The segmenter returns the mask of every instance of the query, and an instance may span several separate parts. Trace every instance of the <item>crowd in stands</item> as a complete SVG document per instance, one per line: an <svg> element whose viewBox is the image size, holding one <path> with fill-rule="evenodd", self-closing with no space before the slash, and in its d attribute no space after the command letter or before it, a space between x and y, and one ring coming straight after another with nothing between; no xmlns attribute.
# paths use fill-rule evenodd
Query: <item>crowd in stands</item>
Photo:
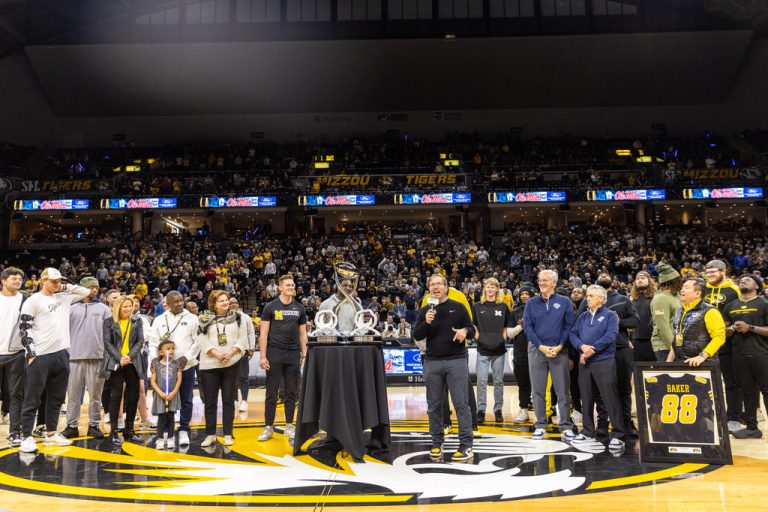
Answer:
<svg viewBox="0 0 768 512"><path fill-rule="evenodd" d="M764 164L768 138L765 131L746 131L738 137L729 138L709 133L697 137L675 138L660 135L634 138L603 138L568 136L530 138L511 134L492 136L451 132L441 141L431 141L394 133L372 138L344 138L334 143L304 139L291 143L256 142L245 145L218 146L201 144L140 149L129 143L116 148L58 150L39 158L36 174L41 177L82 179L87 178L116 179L115 190L125 194L152 194L167 195L232 192L257 194L272 193L303 186L303 193L313 192L311 177L327 174L365 174L468 173L474 184L496 188L571 187L646 186L661 187L696 184L684 172L691 169L747 167ZM397 181L379 180L369 190L379 192L406 191ZM330 155L334 157L327 170L314 169L315 161ZM652 164L638 164L635 158L641 155L653 158ZM460 162L458 167L446 167L440 156ZM618 156L616 149L630 150L630 155ZM461 190L462 182L442 188ZM339 192L345 189L324 188L323 192ZM129 166L140 168L140 172L126 172ZM421 188L410 184L409 189Z"/></svg>
<svg viewBox="0 0 768 512"><path fill-rule="evenodd" d="M608 272L616 278L618 289L627 289L639 269L655 275L657 265L663 260L684 274L701 274L705 263L714 258L726 260L735 276L748 272L768 275L767 237L763 227L746 224L716 226L707 230L701 226L663 227L642 233L619 227L580 227L548 232L535 225L513 225L498 249L463 236L446 234L441 226L423 222L405 237L382 225L372 224L344 233L311 237L272 236L264 232L256 237L216 241L204 236L157 234L139 241L125 240L111 244L109 248L68 255L25 251L11 254L3 266L14 265L27 271L26 290L36 290L40 270L52 266L73 281L87 275L96 277L103 289L116 289L138 296L143 310L151 316L162 312L162 299L171 289L180 291L203 309L211 289L222 289L239 298L248 309L259 309L277 295L276 278L290 271L295 277L297 298L309 310L311 319L321 301L334 293L334 263L347 260L358 268L360 276L356 293L364 304L378 310L382 321L396 310L412 322L427 279L435 270L446 274L451 285L478 301L482 279L493 276L500 280L502 291L512 296L521 283L533 281L539 270L551 267L561 276L560 286L567 289L593 284L599 272Z"/></svg>

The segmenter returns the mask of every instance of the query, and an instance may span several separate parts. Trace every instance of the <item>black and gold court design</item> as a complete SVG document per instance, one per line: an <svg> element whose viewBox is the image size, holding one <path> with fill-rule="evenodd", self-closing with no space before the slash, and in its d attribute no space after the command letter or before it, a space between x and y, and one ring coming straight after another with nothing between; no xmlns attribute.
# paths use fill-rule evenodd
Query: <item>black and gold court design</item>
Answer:
<svg viewBox="0 0 768 512"><path fill-rule="evenodd" d="M366 457L364 463L358 463L329 445L316 449L309 447L309 453L293 457L286 437L278 432L272 440L260 443L256 440L261 427L252 423L235 426L236 445L227 448L218 443L202 449L203 430L192 430L192 445L172 451L156 450L150 436L146 436L147 445L127 443L115 448L106 440L79 438L69 447L40 446L39 454L24 454L15 449L0 450L0 484L4 489L61 497L137 503L160 503L184 505L284 506L289 505L402 505L498 501L592 493L674 480L704 473L719 467L703 464L640 464L635 447L630 445L621 453L609 453L603 444L570 446L552 431L546 440L532 441L526 427L510 425L483 428L483 436L475 440L475 455L473 463L449 463L451 452L458 447L456 434L447 436L443 463L429 460L430 439L424 421L403 421L392 424L392 444L389 453Z"/></svg>

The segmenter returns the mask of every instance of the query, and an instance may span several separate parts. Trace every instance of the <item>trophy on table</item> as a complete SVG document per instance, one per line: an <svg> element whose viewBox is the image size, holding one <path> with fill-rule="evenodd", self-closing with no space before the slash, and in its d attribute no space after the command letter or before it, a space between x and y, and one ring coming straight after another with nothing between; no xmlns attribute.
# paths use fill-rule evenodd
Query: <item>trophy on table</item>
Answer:
<svg viewBox="0 0 768 512"><path fill-rule="evenodd" d="M381 336L375 328L377 316L372 310L364 308L361 303L346 290L342 284L343 281L348 280L352 283L352 290L356 289L359 277L356 267L348 262L341 262L334 265L334 279L337 290L337 302L332 309L322 309L317 312L314 318L315 330L308 335L315 338L320 342L336 342L343 338L351 338L351 341L373 341L374 336ZM344 314L345 318L350 314L350 308L353 313L354 326L350 329L339 329L339 316Z"/></svg>

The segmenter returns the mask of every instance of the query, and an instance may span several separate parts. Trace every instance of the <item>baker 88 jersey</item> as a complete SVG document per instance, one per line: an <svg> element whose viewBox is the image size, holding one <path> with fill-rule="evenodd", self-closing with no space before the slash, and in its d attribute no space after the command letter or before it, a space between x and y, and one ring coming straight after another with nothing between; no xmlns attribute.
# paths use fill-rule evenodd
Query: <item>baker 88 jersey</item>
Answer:
<svg viewBox="0 0 768 512"><path fill-rule="evenodd" d="M713 445L718 443L716 414L714 404L711 377L709 372L652 372L644 372L643 377L646 402L649 440L652 443Z"/></svg>

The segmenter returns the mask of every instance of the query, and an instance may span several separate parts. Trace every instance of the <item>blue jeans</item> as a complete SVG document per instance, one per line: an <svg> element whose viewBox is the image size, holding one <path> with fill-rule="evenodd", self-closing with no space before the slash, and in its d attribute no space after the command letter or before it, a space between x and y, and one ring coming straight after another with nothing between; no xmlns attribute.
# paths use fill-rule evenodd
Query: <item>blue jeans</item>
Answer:
<svg viewBox="0 0 768 512"><path fill-rule="evenodd" d="M489 365L493 377L494 413L502 412L504 388L503 376L504 368L504 355L492 356L486 356L478 353L476 361L477 387L477 412L484 412L486 409L486 399Z"/></svg>

